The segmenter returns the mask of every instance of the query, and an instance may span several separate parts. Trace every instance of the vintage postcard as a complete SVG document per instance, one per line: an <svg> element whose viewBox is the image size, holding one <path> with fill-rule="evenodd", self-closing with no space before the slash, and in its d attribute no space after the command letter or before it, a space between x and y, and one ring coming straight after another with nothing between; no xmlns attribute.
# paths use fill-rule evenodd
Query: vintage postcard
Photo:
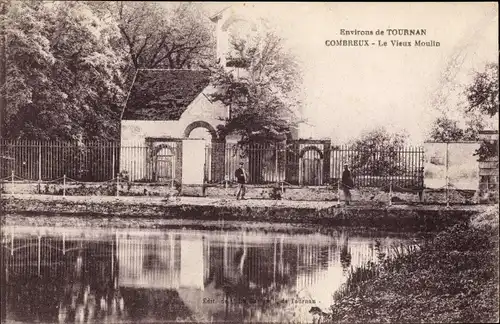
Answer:
<svg viewBox="0 0 500 324"><path fill-rule="evenodd" d="M407 3L67 1L28 1L0 0L0 101L1 323L371 323L498 322L498 182L499 34L497 2Z"/></svg>

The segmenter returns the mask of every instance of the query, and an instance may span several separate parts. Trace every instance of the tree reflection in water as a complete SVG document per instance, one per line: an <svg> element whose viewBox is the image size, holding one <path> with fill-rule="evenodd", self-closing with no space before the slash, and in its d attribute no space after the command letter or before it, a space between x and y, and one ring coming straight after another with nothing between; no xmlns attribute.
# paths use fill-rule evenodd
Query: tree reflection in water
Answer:
<svg viewBox="0 0 500 324"><path fill-rule="evenodd" d="M82 233L70 235L60 231L37 239L37 230L33 229L4 240L7 279L6 304L7 319L29 323L36 322L87 322L91 321L132 322L189 320L194 321L298 321L309 320L300 317L299 309L306 313L314 305L291 303L307 297L320 300L318 288L328 297L344 279L342 270L354 265L373 260L373 238L340 236L293 235L235 232L184 231L117 233L104 232L87 236ZM382 251L387 244L377 243L376 248ZM355 249L357 257L353 259L352 253Z"/></svg>
<svg viewBox="0 0 500 324"><path fill-rule="evenodd" d="M349 269L351 265L351 261L352 257L349 246L348 242L350 237L346 236L344 242L343 242L340 256L340 260L344 273L346 273Z"/></svg>

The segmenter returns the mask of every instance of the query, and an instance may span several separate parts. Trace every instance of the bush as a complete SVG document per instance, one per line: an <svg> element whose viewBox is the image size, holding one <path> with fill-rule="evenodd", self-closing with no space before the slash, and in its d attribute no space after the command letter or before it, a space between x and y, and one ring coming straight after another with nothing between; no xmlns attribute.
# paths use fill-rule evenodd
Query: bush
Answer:
<svg viewBox="0 0 500 324"><path fill-rule="evenodd" d="M471 225L476 228L498 230L499 224L499 208L498 204L493 206L488 207L485 211L479 214L471 220Z"/></svg>
<svg viewBox="0 0 500 324"><path fill-rule="evenodd" d="M282 198L281 188L279 187L273 187L271 192L270 193L270 199L277 200L281 200Z"/></svg>

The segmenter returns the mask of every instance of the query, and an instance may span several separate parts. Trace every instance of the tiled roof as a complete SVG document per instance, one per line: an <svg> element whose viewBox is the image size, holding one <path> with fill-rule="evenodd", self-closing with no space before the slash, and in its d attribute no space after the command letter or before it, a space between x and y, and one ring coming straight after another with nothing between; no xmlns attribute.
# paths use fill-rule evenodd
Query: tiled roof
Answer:
<svg viewBox="0 0 500 324"><path fill-rule="evenodd" d="M178 120L182 114L193 100L202 92L209 83L209 72L201 70L178 70L156 69L142 69L137 72L134 82L124 109L122 119L127 120Z"/></svg>

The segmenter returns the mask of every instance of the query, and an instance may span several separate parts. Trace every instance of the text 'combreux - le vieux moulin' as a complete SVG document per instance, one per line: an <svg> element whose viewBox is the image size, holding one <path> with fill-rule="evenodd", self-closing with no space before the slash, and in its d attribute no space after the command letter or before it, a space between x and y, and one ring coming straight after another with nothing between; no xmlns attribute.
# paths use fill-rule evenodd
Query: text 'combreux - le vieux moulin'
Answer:
<svg viewBox="0 0 500 324"><path fill-rule="evenodd" d="M340 29L340 36L383 36L385 38L380 39L371 39L367 38L363 39L342 38L336 39L330 39L325 41L325 45L331 47L368 47L372 46L383 47L439 47L441 43L435 40L423 39L420 37L427 36L427 29L402 29L386 28L388 29L364 30L354 29L356 30ZM418 39L408 39L407 36L412 36L419 37ZM394 38L391 37L406 37L407 38ZM388 35L391 39L386 38Z"/></svg>

